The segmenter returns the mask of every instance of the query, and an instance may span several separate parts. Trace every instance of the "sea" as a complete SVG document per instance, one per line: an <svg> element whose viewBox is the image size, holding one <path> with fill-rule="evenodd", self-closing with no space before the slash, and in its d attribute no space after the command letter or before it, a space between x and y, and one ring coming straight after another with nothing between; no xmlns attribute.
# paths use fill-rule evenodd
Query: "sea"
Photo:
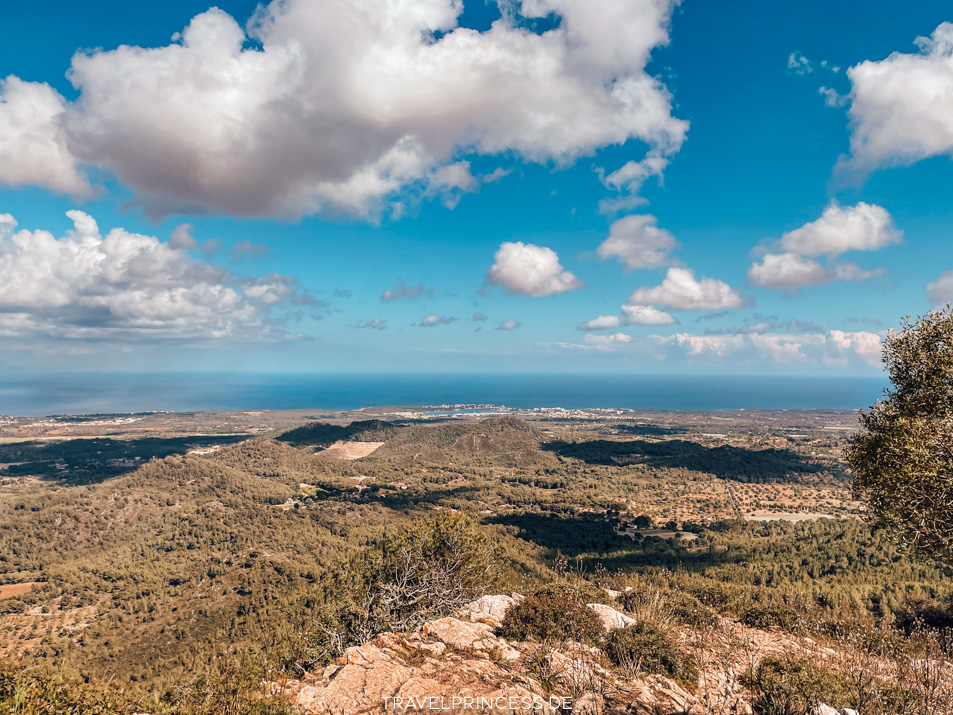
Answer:
<svg viewBox="0 0 953 715"><path fill-rule="evenodd" d="M731 375L626 375L484 374L311 374L174 374L84 373L0 380L0 414L29 417L55 415L107 414L170 411L315 409L350 410L366 407L397 406L495 405L519 409L553 407L572 409L597 408L686 411L754 409L772 410L863 409L875 403L887 385L883 377L811 377Z"/></svg>

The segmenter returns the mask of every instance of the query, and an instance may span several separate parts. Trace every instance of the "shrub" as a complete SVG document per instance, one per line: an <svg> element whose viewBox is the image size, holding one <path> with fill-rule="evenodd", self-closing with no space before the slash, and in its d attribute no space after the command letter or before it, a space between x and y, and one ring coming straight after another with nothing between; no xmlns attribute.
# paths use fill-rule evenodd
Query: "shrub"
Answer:
<svg viewBox="0 0 953 715"><path fill-rule="evenodd" d="M773 627L779 627L784 630L791 631L798 627L800 619L798 612L786 605L781 604L751 605L743 614L741 619L744 624L750 627L763 629Z"/></svg>
<svg viewBox="0 0 953 715"><path fill-rule="evenodd" d="M672 638L657 626L644 621L610 632L603 649L605 653L614 664L630 671L638 671L663 675L688 683L694 683L697 679L697 668L692 658L681 651Z"/></svg>
<svg viewBox="0 0 953 715"><path fill-rule="evenodd" d="M306 643L305 650L311 654L303 666L307 669L328 662L348 647L366 642L371 636L384 631L406 631L415 629L428 620L457 612L467 603L485 593L498 577L500 551L469 517L457 514L443 513L393 537L386 538L334 570L330 575L323 606L315 611L311 631L303 639Z"/></svg>
<svg viewBox="0 0 953 715"><path fill-rule="evenodd" d="M850 685L844 677L838 675L806 658L790 658L765 657L753 674L744 679L744 684L752 691L754 698L753 704L758 715L809 715L818 704L823 703L836 708L850 707Z"/></svg>
<svg viewBox="0 0 953 715"><path fill-rule="evenodd" d="M647 586L620 594L617 603L625 610L633 614L640 620L650 619L659 622L683 625L700 626L712 625L716 619L715 612L690 593L676 590L662 589L652 586Z"/></svg>
<svg viewBox="0 0 953 715"><path fill-rule="evenodd" d="M498 635L513 640L523 640L534 639L541 642L574 640L581 643L596 644L604 634L604 629L601 619L593 610L576 599L564 594L539 593L530 596L510 607L506 612L502 623L498 630Z"/></svg>
<svg viewBox="0 0 953 715"><path fill-rule="evenodd" d="M565 596L581 604L596 603L614 605L613 599L602 589L587 581L579 578L569 580L551 583L537 590L536 595L545 594L559 596Z"/></svg>

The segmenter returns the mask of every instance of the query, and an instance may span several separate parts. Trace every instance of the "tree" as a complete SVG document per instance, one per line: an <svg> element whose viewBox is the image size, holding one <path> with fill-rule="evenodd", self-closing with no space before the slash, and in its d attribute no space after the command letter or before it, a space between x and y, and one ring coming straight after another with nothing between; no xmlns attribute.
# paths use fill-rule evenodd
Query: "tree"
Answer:
<svg viewBox="0 0 953 715"><path fill-rule="evenodd" d="M875 406L861 415L862 433L856 436L846 455L852 469L854 493L867 502L875 524L892 530L910 547L953 561L953 308L947 307L916 319L904 318L902 330L889 332L884 344L883 359L893 386Z"/></svg>

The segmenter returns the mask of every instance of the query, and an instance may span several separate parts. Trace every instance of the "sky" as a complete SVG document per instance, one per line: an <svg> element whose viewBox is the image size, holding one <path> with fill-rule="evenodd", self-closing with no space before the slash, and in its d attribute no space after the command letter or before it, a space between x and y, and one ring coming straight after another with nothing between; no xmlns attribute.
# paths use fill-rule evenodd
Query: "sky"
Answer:
<svg viewBox="0 0 953 715"><path fill-rule="evenodd" d="M922 314L953 300L953 163L953 14L948 3L826 2L777 3L650 0L313 0L134 3L117 0L53 1L0 5L0 369L7 376L68 372L415 372L684 373L872 375L880 371L880 341L904 316Z"/></svg>

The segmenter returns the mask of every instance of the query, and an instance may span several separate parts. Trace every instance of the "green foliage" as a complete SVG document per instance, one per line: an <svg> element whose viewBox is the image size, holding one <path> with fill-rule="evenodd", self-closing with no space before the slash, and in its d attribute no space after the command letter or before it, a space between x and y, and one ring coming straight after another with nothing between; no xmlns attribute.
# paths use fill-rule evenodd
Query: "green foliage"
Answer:
<svg viewBox="0 0 953 715"><path fill-rule="evenodd" d="M746 625L750 627L765 629L773 627L777 627L787 631L795 631L798 627L800 620L800 615L795 609L785 604L779 603L775 604L755 604L745 610L741 620Z"/></svg>
<svg viewBox="0 0 953 715"><path fill-rule="evenodd" d="M317 447L326 447L337 441L381 442L391 438L401 429L390 423L379 420L354 421L345 426L314 422L285 432L275 438L276 440L289 443L296 447L312 446Z"/></svg>
<svg viewBox="0 0 953 715"><path fill-rule="evenodd" d="M600 618L593 610L580 601L567 594L540 593L531 595L507 609L502 623L497 632L500 636L513 640L530 640L560 643L570 640L588 644L596 644L604 635L604 627Z"/></svg>
<svg viewBox="0 0 953 715"><path fill-rule="evenodd" d="M568 598L579 603L585 604L596 603L610 605L614 603L611 597L602 589L580 577L576 576L555 581L543 586L536 591L536 595L549 595Z"/></svg>
<svg viewBox="0 0 953 715"><path fill-rule="evenodd" d="M698 673L697 666L691 657L681 651L671 636L657 626L647 621L642 621L610 632L603 647L604 652L614 664L631 672L641 672L664 675L685 683L694 683L697 679Z"/></svg>
<svg viewBox="0 0 953 715"><path fill-rule="evenodd" d="M486 592L499 579L501 551L468 516L443 512L435 517L420 521L410 529L388 538L354 556L328 576L329 586L324 605L315 615L308 646L313 664L326 662L350 646L363 643L378 632L414 630L428 620L448 615Z"/></svg>
<svg viewBox="0 0 953 715"><path fill-rule="evenodd" d="M711 448L690 441L673 439L655 442L639 440L614 441L610 440L596 440L581 442L554 441L544 445L545 449L591 464L609 465L631 463L642 463L658 468L680 468L713 474L721 478L757 483L790 481L789 476L822 471L822 467L808 462L792 451L775 449L751 450L728 445Z"/></svg>
<svg viewBox="0 0 953 715"><path fill-rule="evenodd" d="M0 660L0 715L113 715L117 713L132 712L133 702L115 689L101 684L91 684L65 674L21 670L14 662Z"/></svg>
<svg viewBox="0 0 953 715"><path fill-rule="evenodd" d="M617 600L620 607L640 618L653 618L657 620L666 620L677 625L704 626L712 625L716 619L714 610L703 604L697 597L686 591L666 587L660 588L647 582L631 590L621 593Z"/></svg>
<svg viewBox="0 0 953 715"><path fill-rule="evenodd" d="M747 677L745 684L754 694L754 706L758 715L809 715L816 706L822 703L839 709L850 706L850 684L846 679L806 658L794 657L765 657L755 672Z"/></svg>
<svg viewBox="0 0 953 715"><path fill-rule="evenodd" d="M853 484L857 495L868 502L876 524L888 528L910 547L936 554L948 560L953 559L953 404L953 308L948 307L913 320L906 319L900 332L891 332L885 340L883 356L893 387L877 405L861 415L862 433L857 436L845 455L853 471Z"/></svg>

